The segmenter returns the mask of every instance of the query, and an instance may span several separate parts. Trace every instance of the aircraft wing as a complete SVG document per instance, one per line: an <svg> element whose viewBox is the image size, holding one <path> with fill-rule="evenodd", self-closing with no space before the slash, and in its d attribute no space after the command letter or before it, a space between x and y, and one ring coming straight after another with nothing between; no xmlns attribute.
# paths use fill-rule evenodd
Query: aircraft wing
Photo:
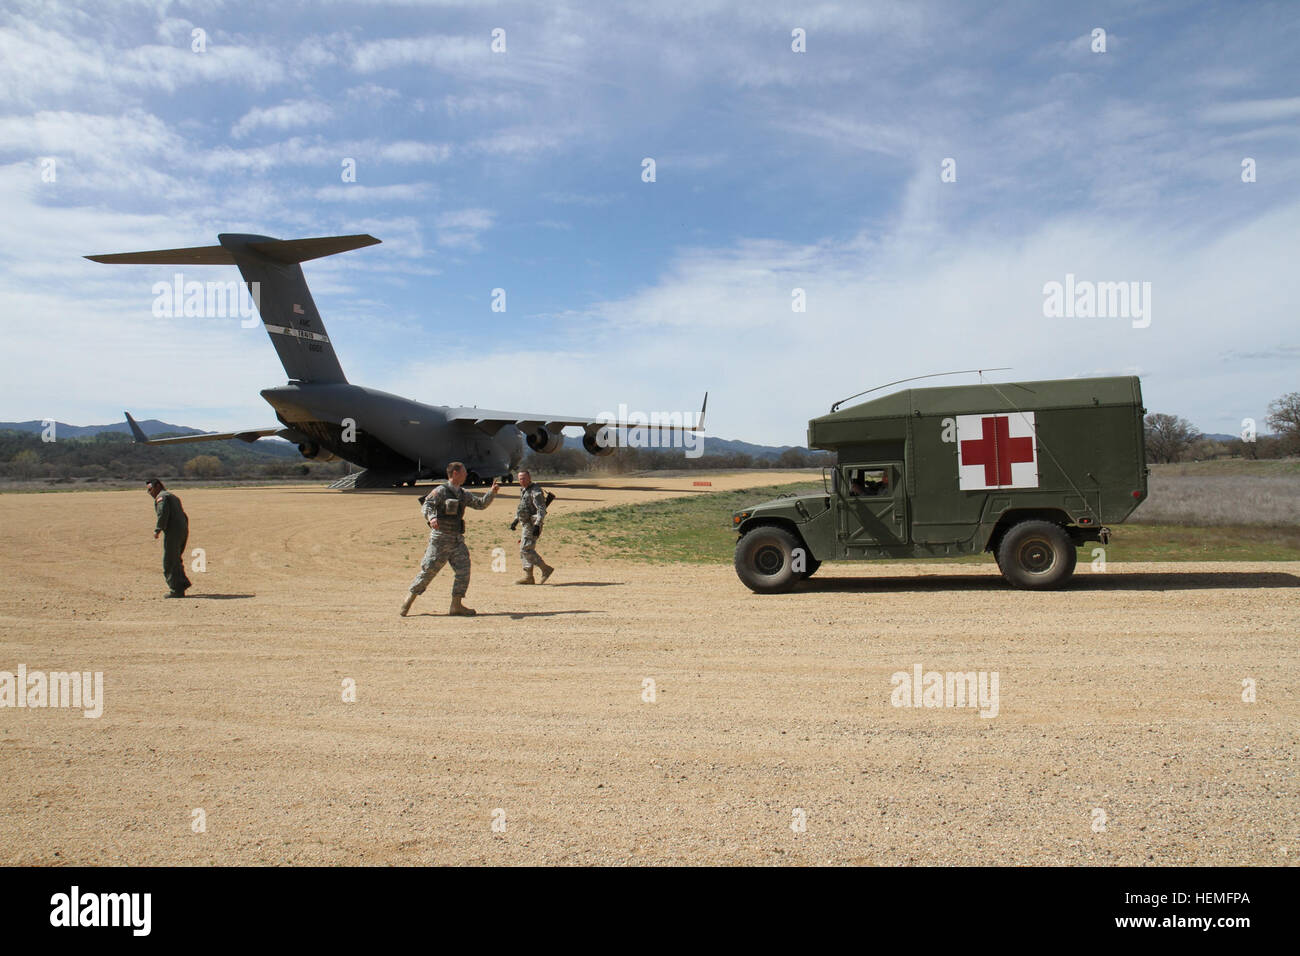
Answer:
<svg viewBox="0 0 1300 956"><path fill-rule="evenodd" d="M268 428L250 429L225 433L210 433L155 439L149 439L130 414L126 411L125 415L135 443L154 445L188 443L232 439L238 439L251 443L261 438L279 434L285 430L283 425Z"/></svg>
<svg viewBox="0 0 1300 956"><path fill-rule="evenodd" d="M493 436L504 426L513 425L526 433L541 428L555 432L567 426L576 426L590 431L606 425L615 429L626 427L628 423L603 418L553 415L546 415L533 412L500 411L474 408L450 408L447 412L449 420L472 422L481 430ZM706 391L700 414L695 424L678 426L655 425L666 430L703 431L708 396ZM633 423L632 427L642 426L646 423Z"/></svg>

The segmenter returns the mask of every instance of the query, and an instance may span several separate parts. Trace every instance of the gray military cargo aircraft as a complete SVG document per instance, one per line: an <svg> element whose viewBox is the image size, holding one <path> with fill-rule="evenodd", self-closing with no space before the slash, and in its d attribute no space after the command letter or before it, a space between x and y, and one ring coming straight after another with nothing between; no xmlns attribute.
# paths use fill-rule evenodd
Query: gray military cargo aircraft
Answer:
<svg viewBox="0 0 1300 956"><path fill-rule="evenodd" d="M236 265L253 296L263 322L289 379L286 385L261 390L281 424L230 432L148 439L129 413L125 414L135 442L156 445L235 439L251 442L274 435L295 443L305 458L324 461L345 460L363 468L337 487L391 487L445 475L446 464L456 459L465 462L472 484L486 483L496 476L509 482L527 447L538 453L551 453L562 447L564 426L583 427L583 449L595 456L611 455L623 433L604 419L430 405L347 382L307 286L300 263L381 242L370 234L286 240L251 234L220 234L216 246L88 256L93 262L133 264ZM697 423L682 430L703 431L707 395Z"/></svg>

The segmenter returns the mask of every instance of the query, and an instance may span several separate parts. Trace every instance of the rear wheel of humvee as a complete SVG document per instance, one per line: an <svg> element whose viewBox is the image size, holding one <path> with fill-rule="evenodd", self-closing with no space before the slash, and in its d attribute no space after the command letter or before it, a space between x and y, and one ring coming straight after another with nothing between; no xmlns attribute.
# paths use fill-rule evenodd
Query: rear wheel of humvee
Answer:
<svg viewBox="0 0 1300 956"><path fill-rule="evenodd" d="M790 590L796 582L812 572L795 572L793 568L793 551L802 546L794 535L780 527L762 526L745 533L737 543L734 559L735 570L743 583L756 593L778 593ZM815 569L810 559L809 567Z"/></svg>
<svg viewBox="0 0 1300 956"><path fill-rule="evenodd" d="M1013 586L1023 589L1052 589L1062 586L1073 572L1077 561L1077 549L1068 534L1059 526L1047 521L1035 520L1014 525L1004 536L997 550L997 563L1004 576Z"/></svg>

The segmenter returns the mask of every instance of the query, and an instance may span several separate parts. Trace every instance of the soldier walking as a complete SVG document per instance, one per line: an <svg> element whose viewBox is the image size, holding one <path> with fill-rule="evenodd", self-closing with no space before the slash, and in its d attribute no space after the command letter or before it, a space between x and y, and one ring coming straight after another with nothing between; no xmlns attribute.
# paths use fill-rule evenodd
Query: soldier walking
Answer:
<svg viewBox="0 0 1300 956"><path fill-rule="evenodd" d="M520 556L524 575L515 584L530 585L537 583L534 579L534 567L541 570L541 583L545 583L555 569L544 561L536 552L536 541L540 536L546 515L546 497L540 485L532 481L530 472L521 469L517 475L521 488L521 494L515 518L522 526Z"/></svg>
<svg viewBox="0 0 1300 956"><path fill-rule="evenodd" d="M188 519L180 500L174 493L166 490L160 479L152 478L146 484L146 489L154 499L157 519L154 534L155 539L163 533L163 566L165 578L169 587L168 598L184 598L186 590L193 586L184 569L184 554L188 536Z"/></svg>
<svg viewBox="0 0 1300 956"><path fill-rule="evenodd" d="M465 525L464 512L467 507L481 510L488 507L500 487L499 481L494 481L489 491L481 497L461 488L467 477L465 464L453 461L447 468L448 481L426 496L422 508L424 516L431 529L429 543L418 574L413 581L399 613L405 617L417 596L423 593L434 576L449 562L454 572L450 616L474 616L476 612L462 603L469 585L471 566L469 553L464 538Z"/></svg>

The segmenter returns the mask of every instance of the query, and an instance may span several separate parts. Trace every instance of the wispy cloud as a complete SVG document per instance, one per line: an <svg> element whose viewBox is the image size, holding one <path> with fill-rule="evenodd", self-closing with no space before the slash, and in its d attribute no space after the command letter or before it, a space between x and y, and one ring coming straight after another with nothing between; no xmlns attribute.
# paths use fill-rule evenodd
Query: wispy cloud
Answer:
<svg viewBox="0 0 1300 956"><path fill-rule="evenodd" d="M265 128L280 131L307 126L317 126L328 121L334 113L329 105L315 100L292 100L271 107L250 109L233 126L231 132L234 137L241 138L256 130Z"/></svg>
<svg viewBox="0 0 1300 956"><path fill-rule="evenodd" d="M806 417L834 398L888 378L978 363L1014 364L1018 376L1080 375L1095 369L1142 368L1148 403L1220 431L1294 386L1293 247L1300 199L1300 116L1295 55L1300 27L1286 18L1101 6L1085 21L1050 4L1035 12L934 0L849 4L677 0L637 5L383 2L281 7L273 18L244 0L197 6L125 2L108 14L90 0L13 0L0 15L0 196L0 322L7 348L0 397L11 418L105 419L123 399L167 392L161 357L176 348L187 424L233 427L261 417L256 388L282 376L264 337L195 322L160 330L142 317L159 270L87 264L82 254L209 243L222 230L292 237L370 231L383 245L309 264L311 286L354 380L456 403L480 401L490 379L495 403L579 411L621 400L661 405L710 386L719 428L754 440L798 442ZM1044 320L1041 287L1064 276L1152 282L1155 313L1151 328ZM399 336L489 315L496 333L440 358L435 396ZM552 352L523 376L510 343L525 330ZM487 292L508 287L509 310L491 314ZM1092 28L1107 28L1107 52L1093 52ZM658 180L642 181L644 156L658 160ZM506 30L507 50L493 53L491 30ZM804 290L806 312L792 311L794 289ZM791 48L794 29L804 30L805 53Z"/></svg>

